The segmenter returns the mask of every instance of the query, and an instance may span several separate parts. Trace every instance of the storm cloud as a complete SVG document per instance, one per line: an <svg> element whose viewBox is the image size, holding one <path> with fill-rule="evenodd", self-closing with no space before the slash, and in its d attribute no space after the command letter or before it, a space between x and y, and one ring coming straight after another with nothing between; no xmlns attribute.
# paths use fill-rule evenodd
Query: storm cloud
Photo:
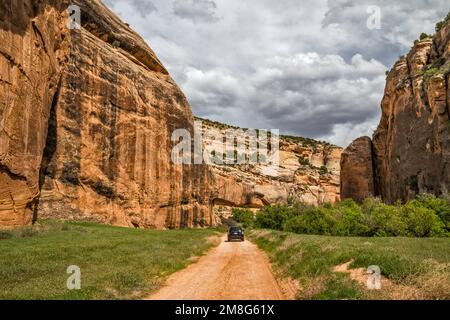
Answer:
<svg viewBox="0 0 450 320"><path fill-rule="evenodd" d="M305 136L329 141L344 146L359 135L371 135L379 121L381 100L385 82L385 73L400 56L408 52L413 42L422 32L433 33L435 23L443 18L450 9L450 3L445 0L419 0L396 2L385 0L307 0L303 1L293 0L150 0L109 0L105 3L142 35L165 65L187 96L196 115L244 127L278 129L283 133ZM378 6L380 11L380 28L369 28L367 22L372 13L368 6Z"/></svg>

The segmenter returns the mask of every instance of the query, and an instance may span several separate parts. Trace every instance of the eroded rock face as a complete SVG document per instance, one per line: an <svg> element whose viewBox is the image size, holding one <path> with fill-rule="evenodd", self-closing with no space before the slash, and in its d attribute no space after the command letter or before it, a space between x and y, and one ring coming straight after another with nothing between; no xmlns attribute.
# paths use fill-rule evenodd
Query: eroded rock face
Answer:
<svg viewBox="0 0 450 320"><path fill-rule="evenodd" d="M39 175L43 151L45 146L51 107L61 79L61 72L64 68L68 57L71 36L65 26L67 19L63 1L1 0L0 5L0 226L12 227L31 223L34 215L39 193Z"/></svg>
<svg viewBox="0 0 450 320"><path fill-rule="evenodd" d="M175 165L171 160L171 134L176 129L183 128L193 132L193 116L186 98L149 47L144 41L99 1L76 0L82 11L82 29L67 30L67 3L60 1L11 1L2 2L3 9L11 9L9 15L2 10L0 37L0 103L0 226L28 225L34 216L70 219L82 219L124 226L166 228L215 225L210 197L213 176L206 165ZM27 12L25 16L15 17L23 11Z"/></svg>
<svg viewBox="0 0 450 320"><path fill-rule="evenodd" d="M342 154L341 161L341 195L342 199L352 198L356 201L361 202L366 198L375 195L373 158L372 153L372 140L368 137L363 137L354 141L351 145L346 148Z"/></svg>
<svg viewBox="0 0 450 320"><path fill-rule="evenodd" d="M426 192L436 194L450 189L450 110L450 23L447 22L433 38L427 38L417 42L407 56L400 59L394 66L388 75L385 93L382 102L382 117L379 125L373 137L373 152L375 168L375 195L380 196L387 202L394 202L399 199L404 201L414 198L417 194ZM343 186L348 185L349 180L358 178L345 175L342 180ZM348 166L344 164L342 170L346 172L351 172L352 162L347 162ZM347 194L357 198L358 194ZM359 156L364 157L364 153Z"/></svg>
<svg viewBox="0 0 450 320"><path fill-rule="evenodd" d="M291 137L281 137L279 144L279 166L273 168L267 164L252 164L237 165L211 164L215 179L215 188L214 205L219 206L261 208L267 205L285 203L292 199L315 205L327 203L334 203L340 200L340 160L342 149L338 147L311 140ZM209 137L225 136L227 126L202 120L203 132L208 131L203 141L205 150L212 155L217 154L221 150L227 152L226 146ZM244 148L236 150L236 153L242 156L248 151Z"/></svg>

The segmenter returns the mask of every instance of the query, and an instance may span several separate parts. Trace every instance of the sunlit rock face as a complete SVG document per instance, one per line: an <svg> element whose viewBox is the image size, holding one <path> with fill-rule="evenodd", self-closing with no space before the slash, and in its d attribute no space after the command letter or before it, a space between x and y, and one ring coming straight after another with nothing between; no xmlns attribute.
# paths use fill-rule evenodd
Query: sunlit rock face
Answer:
<svg viewBox="0 0 450 320"><path fill-rule="evenodd" d="M131 227L170 228L214 225L211 194L213 176L206 165L175 165L171 159L171 132L182 127L192 133L194 120L186 98L153 52L143 40L99 1L71 1L81 8L81 29L68 29L67 1L11 1L2 1L0 30L0 227L29 224L37 217L80 219Z"/></svg>
<svg viewBox="0 0 450 320"><path fill-rule="evenodd" d="M326 203L334 203L340 200L340 160L342 149L338 147L322 142L302 138L279 136L279 154L277 167L263 161L255 163L247 162L241 165L211 164L216 183L216 190L215 205L261 208L266 205L286 203L290 200L300 201L312 205L318 205ZM234 128L226 125L203 120L202 124L203 132L210 132L204 135L204 149L214 157L220 152L230 153L220 139L209 138L225 136L228 130L243 130L238 128ZM241 149L235 148L230 152L248 159L251 155L248 145L243 145Z"/></svg>
<svg viewBox="0 0 450 320"><path fill-rule="evenodd" d="M61 74L67 63L70 50L71 36L65 25L67 19L64 4L58 1L4 0L0 2L0 226L9 227L31 223L36 210L40 190L39 177L43 151L45 147L51 108L61 80Z"/></svg>
<svg viewBox="0 0 450 320"><path fill-rule="evenodd" d="M450 25L447 21L433 37L417 41L409 53L398 61L388 75L385 91L381 106L382 110L382 116L379 126L373 136L373 146L374 182L368 175L359 179L368 179L365 184L374 184L375 188L374 195L381 196L386 202L405 201L413 198L420 193L432 193L437 195L448 190L450 186L450 114L449 110L450 102ZM343 164L343 171L350 172L354 163L350 161ZM342 180L343 185L349 184L349 179L358 179L347 174ZM363 149L360 158L366 158L367 154ZM358 198L358 194L346 194L346 196Z"/></svg>

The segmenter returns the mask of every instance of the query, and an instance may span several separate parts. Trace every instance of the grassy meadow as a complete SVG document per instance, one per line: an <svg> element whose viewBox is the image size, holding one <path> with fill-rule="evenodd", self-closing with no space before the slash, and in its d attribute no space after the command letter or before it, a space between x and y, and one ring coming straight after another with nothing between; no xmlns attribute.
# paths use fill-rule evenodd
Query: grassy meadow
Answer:
<svg viewBox="0 0 450 320"><path fill-rule="evenodd" d="M267 253L274 266L279 277L292 279L298 284L297 299L446 299L450 299L450 238L365 237L344 237L309 235L304 235L272 230L251 230L249 235L251 240ZM373 265L379 266L383 277L381 290L368 290L365 284L354 279L347 273L335 272L334 268L350 261L349 269L364 268Z"/></svg>
<svg viewBox="0 0 450 320"><path fill-rule="evenodd" d="M13 231L0 231L0 299L142 299L159 288L170 274L183 268L197 257L205 253L213 244L212 237L218 234L217 230L209 229L177 230L164 231L133 229L79 222L40 221L36 226L20 228ZM68 277L67 268L72 265L81 267L81 290L68 290L66 284Z"/></svg>

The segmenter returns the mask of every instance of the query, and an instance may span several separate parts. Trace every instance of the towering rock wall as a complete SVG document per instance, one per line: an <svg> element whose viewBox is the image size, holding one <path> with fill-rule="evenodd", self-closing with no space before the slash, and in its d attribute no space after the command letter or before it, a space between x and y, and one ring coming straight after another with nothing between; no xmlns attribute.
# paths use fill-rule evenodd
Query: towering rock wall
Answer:
<svg viewBox="0 0 450 320"><path fill-rule="evenodd" d="M381 196L386 202L394 202L400 199L405 201L425 192L437 194L450 189L450 85L450 23L447 19L433 37L417 41L409 53L398 61L388 75L385 93L381 104L382 116L380 123L373 137L373 159L375 175L375 180L371 182L371 176L362 176L356 177L344 174L342 181L343 187L352 179L367 179L366 184L372 184L376 186L374 195ZM368 155L363 151L350 149L346 150L356 158L364 158ZM342 160L342 172L350 172L354 162ZM344 196L358 198L358 194L351 192Z"/></svg>
<svg viewBox="0 0 450 320"><path fill-rule="evenodd" d="M124 226L167 228L215 225L211 201L212 174L206 165L174 165L171 160L172 143L170 139L173 130L181 128L193 131L193 116L186 98L152 51L140 37L97 0L78 0L71 2L81 7L82 29L67 30L67 1L8 0L1 2L0 63L0 226L28 225L35 216L70 219L84 219Z"/></svg>
<svg viewBox="0 0 450 320"><path fill-rule="evenodd" d="M31 223L36 210L39 193L39 175L43 151L45 147L52 102L54 103L62 72L68 59L71 35L66 28L67 17L64 4L60 1L2 0L0 4L0 226L13 226Z"/></svg>
<svg viewBox="0 0 450 320"><path fill-rule="evenodd" d="M341 180L341 196L343 199L352 198L356 201L361 202L366 198L375 195L375 189L374 170L372 154L372 140L368 137L361 137L353 142L342 154L341 161L341 165L342 169L340 174Z"/></svg>

